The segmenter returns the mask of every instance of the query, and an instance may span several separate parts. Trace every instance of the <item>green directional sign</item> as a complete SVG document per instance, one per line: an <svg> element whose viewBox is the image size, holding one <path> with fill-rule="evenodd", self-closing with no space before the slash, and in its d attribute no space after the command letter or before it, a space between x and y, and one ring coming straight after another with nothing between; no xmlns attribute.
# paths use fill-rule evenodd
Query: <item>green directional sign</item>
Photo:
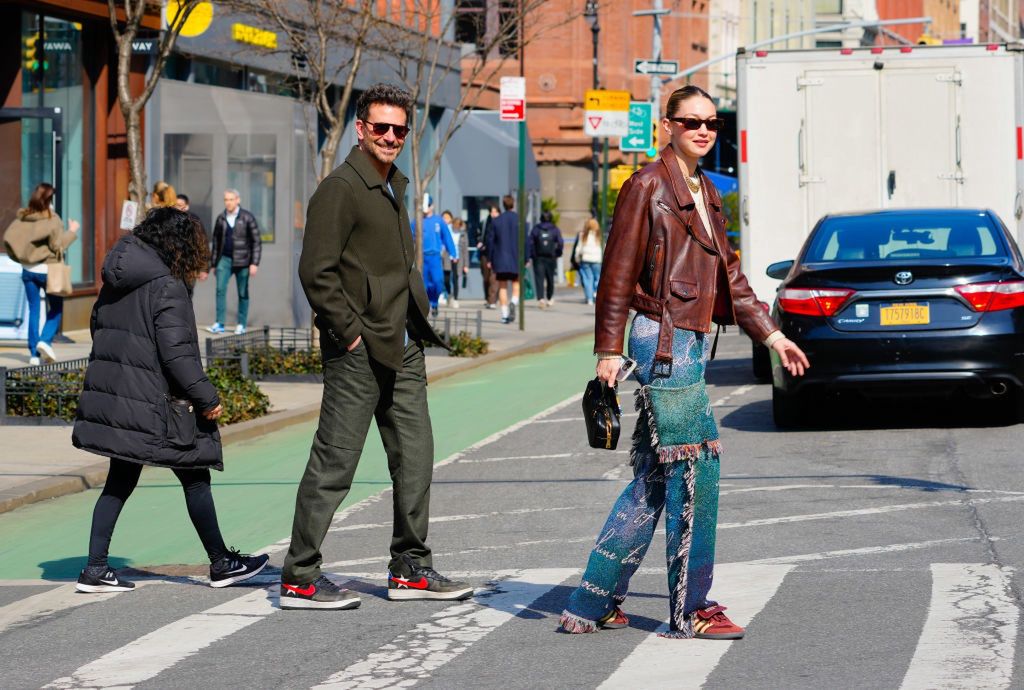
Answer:
<svg viewBox="0 0 1024 690"><path fill-rule="evenodd" d="M629 110L628 134L622 137L620 143L620 150L624 152L647 152L652 146L652 104L648 102L631 102Z"/></svg>

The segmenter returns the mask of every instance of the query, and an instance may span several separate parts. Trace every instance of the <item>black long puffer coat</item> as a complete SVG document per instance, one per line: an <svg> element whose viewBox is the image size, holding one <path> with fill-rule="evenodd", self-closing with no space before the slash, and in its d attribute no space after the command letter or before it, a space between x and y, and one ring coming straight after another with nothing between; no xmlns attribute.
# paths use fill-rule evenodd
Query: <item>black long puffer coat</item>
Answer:
<svg viewBox="0 0 1024 690"><path fill-rule="evenodd" d="M223 468L220 439L215 422L206 421L200 413L219 405L218 393L207 377L201 363L194 315L188 289L182 281L172 276L155 249L133 235L123 237L105 259L102 271L103 286L91 315L92 348L72 438L74 446L101 455L139 463L172 468Z"/></svg>

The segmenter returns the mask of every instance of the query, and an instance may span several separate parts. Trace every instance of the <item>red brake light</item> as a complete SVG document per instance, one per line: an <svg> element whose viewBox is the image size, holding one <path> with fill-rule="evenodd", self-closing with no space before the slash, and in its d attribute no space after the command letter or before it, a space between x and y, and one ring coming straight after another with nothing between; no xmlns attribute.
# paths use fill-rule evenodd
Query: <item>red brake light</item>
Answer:
<svg viewBox="0 0 1024 690"><path fill-rule="evenodd" d="M831 316L838 312L844 303L854 294L855 290L843 288L815 289L784 288L779 295L779 305L782 310L792 314L798 314L812 316Z"/></svg>
<svg viewBox="0 0 1024 690"><path fill-rule="evenodd" d="M1024 307L1024 281L1011 281L1007 282L982 283L963 285L955 288L960 295L965 298L974 310L980 312L994 311Z"/></svg>

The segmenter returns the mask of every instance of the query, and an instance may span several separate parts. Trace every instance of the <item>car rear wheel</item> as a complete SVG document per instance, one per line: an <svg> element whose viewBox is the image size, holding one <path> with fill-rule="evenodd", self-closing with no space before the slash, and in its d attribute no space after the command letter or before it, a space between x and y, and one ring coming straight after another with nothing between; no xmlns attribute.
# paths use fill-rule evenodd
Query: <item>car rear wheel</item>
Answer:
<svg viewBox="0 0 1024 690"><path fill-rule="evenodd" d="M759 381L766 381L770 379L772 374L770 354L768 348L763 345L754 343L752 347L752 364L754 377Z"/></svg>
<svg viewBox="0 0 1024 690"><path fill-rule="evenodd" d="M788 394L773 386L772 391L772 402L773 420L778 429L790 429L799 427L808 423L807 413L808 407L804 399L796 395Z"/></svg>

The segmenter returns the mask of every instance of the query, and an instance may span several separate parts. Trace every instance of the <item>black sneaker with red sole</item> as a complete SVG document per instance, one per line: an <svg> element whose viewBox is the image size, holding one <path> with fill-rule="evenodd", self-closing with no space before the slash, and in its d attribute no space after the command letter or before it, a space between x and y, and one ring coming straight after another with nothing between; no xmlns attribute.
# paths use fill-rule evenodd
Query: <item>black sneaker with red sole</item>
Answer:
<svg viewBox="0 0 1024 690"><path fill-rule="evenodd" d="M475 588L467 583L452 580L438 573L432 567L420 565L408 555L402 555L400 564L388 571L388 600L404 601L409 600L463 600L471 597Z"/></svg>
<svg viewBox="0 0 1024 690"><path fill-rule="evenodd" d="M282 582L280 588L280 608L285 609L315 609L332 610L353 609L360 606L361 600L354 592L340 588L332 582L325 576L321 575L316 581L303 585L286 584Z"/></svg>

